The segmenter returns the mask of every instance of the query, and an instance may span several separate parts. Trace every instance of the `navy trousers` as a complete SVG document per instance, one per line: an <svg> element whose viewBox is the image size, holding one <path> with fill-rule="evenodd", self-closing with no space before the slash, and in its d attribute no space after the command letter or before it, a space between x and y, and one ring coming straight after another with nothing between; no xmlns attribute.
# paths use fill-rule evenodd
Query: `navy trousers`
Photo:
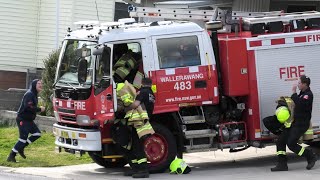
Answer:
<svg viewBox="0 0 320 180"><path fill-rule="evenodd" d="M19 128L19 138L12 151L16 153L21 151L28 145L37 140L41 136L41 132L37 126L34 122L35 121L28 121L17 118L16 120L18 128ZM31 136L28 135L31 134Z"/></svg>

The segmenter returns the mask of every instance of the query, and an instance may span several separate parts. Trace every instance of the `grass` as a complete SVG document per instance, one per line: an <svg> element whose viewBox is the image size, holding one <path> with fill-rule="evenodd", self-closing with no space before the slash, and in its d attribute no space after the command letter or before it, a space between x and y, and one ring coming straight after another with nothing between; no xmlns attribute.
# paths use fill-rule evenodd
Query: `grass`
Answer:
<svg viewBox="0 0 320 180"><path fill-rule="evenodd" d="M73 165L91 163L93 162L87 153L79 158L72 154L64 152L60 153L55 153L54 148L55 146L54 141L55 137L52 133L48 133L42 132L42 136L36 141L27 147L26 146L25 153L28 159L24 159L17 153L16 159L19 163L12 163L6 161L8 155L13 147L17 141L19 136L18 127L8 127L0 126L0 166L17 167L51 167Z"/></svg>

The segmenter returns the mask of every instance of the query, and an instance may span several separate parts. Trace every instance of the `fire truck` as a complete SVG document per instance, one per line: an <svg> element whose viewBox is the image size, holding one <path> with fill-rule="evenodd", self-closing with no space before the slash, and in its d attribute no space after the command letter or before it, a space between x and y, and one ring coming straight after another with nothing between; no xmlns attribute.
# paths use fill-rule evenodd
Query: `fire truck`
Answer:
<svg viewBox="0 0 320 180"><path fill-rule="evenodd" d="M69 29L63 43L55 77L53 101L55 117L57 121L53 126L53 131L56 137L55 143L57 152L65 151L81 155L87 151L95 163L107 168L122 167L127 163L124 156L117 149L111 137L110 128L114 122L117 109L116 84L113 80L113 66L117 60L114 45L124 44L141 59L139 72L152 79L156 102L151 123L156 133L144 141L144 147L151 172L164 172L175 157L182 157L183 153L222 150L227 149L232 153L252 147L261 148L275 143L275 136L264 127L262 119L274 114L277 99L281 96L290 96L293 83L297 81L300 75L305 74L311 77L314 97L312 120L315 138L309 144L318 145L319 138L320 98L320 62L320 12L311 12L285 14L281 12L251 13L219 11L162 9L137 7L130 9L132 16L173 19L177 19L181 21L156 21L149 23L137 23L127 19L110 23L88 22L78 22L76 31ZM206 21L205 28L185 19Z"/></svg>

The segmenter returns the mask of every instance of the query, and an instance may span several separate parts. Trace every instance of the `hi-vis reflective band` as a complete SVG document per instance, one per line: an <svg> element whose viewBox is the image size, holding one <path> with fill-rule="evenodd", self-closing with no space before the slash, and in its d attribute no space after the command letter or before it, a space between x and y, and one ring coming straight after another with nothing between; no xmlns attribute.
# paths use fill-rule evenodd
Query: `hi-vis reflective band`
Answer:
<svg viewBox="0 0 320 180"><path fill-rule="evenodd" d="M285 128L290 128L292 123L290 122L285 122L284 124Z"/></svg>
<svg viewBox="0 0 320 180"><path fill-rule="evenodd" d="M147 160L146 158L143 158L139 160L135 159L131 161L132 163L136 164L140 164L148 161Z"/></svg>
<svg viewBox="0 0 320 180"><path fill-rule="evenodd" d="M124 103L126 107L127 106L133 103L133 96L132 98L131 94L128 93L126 94L122 96L121 95L121 99Z"/></svg>
<svg viewBox="0 0 320 180"><path fill-rule="evenodd" d="M24 140L20 138L18 140L23 143L26 143L27 141L28 140Z"/></svg>
<svg viewBox="0 0 320 180"><path fill-rule="evenodd" d="M145 111L144 113L141 113L140 116L142 119L149 119L148 115Z"/></svg>
<svg viewBox="0 0 320 180"><path fill-rule="evenodd" d="M115 74L118 74L116 75L121 76L119 77L123 79L121 80L124 80L126 76L130 73L130 71L124 67L120 67L116 69Z"/></svg>
<svg viewBox="0 0 320 180"><path fill-rule="evenodd" d="M148 161L146 160L148 159L144 158L139 160L138 159L137 163L140 164Z"/></svg>
<svg viewBox="0 0 320 180"><path fill-rule="evenodd" d="M156 85L152 85L152 87L151 88L153 93L156 93L157 91L157 86Z"/></svg>
<svg viewBox="0 0 320 180"><path fill-rule="evenodd" d="M126 65L131 69L135 68L136 64L137 64L135 60L132 58L128 60L127 59Z"/></svg>
<svg viewBox="0 0 320 180"><path fill-rule="evenodd" d="M286 155L286 151L277 151L277 153L275 154L280 155Z"/></svg>
<svg viewBox="0 0 320 180"><path fill-rule="evenodd" d="M313 129L309 129L303 134L309 135L313 134Z"/></svg>
<svg viewBox="0 0 320 180"><path fill-rule="evenodd" d="M114 68L122 67L125 66L126 62L127 61L123 58L120 58L116 63L114 66Z"/></svg>
<svg viewBox="0 0 320 180"><path fill-rule="evenodd" d="M140 133L145 130L152 130L153 129L150 123L146 123L145 125L141 127L136 129L137 133Z"/></svg>
<svg viewBox="0 0 320 180"><path fill-rule="evenodd" d="M32 142L28 139L27 140L27 141L30 145Z"/></svg>
<svg viewBox="0 0 320 180"><path fill-rule="evenodd" d="M302 156L305 150L305 149L306 148L302 147L298 154L300 156Z"/></svg>
<svg viewBox="0 0 320 180"><path fill-rule="evenodd" d="M18 153L18 151L17 150L13 148L12 150L13 152Z"/></svg>
<svg viewBox="0 0 320 180"><path fill-rule="evenodd" d="M33 136L41 136L41 133L33 133L35 134L30 134Z"/></svg>

